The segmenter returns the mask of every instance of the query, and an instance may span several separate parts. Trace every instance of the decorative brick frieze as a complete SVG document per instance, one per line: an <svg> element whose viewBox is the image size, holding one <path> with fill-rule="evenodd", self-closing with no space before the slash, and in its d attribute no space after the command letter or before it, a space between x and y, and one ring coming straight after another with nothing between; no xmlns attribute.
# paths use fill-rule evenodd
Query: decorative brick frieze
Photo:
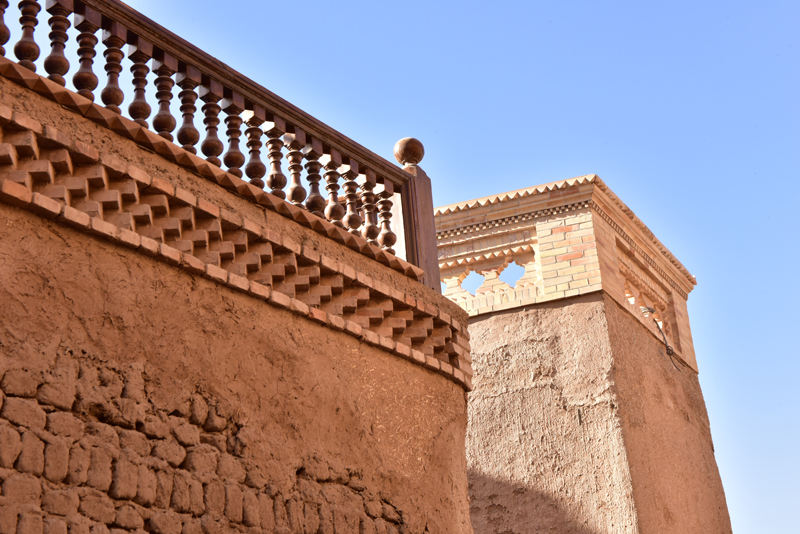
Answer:
<svg viewBox="0 0 800 534"><path fill-rule="evenodd" d="M570 212L583 207L588 207L589 201L583 202L539 210L534 212L516 215L502 219L446 230L442 232L437 232L437 239L444 239L452 236L484 230L490 230L504 226L510 225L533 220L540 217L562 213Z"/></svg>
<svg viewBox="0 0 800 534"><path fill-rule="evenodd" d="M619 224L615 223L613 219L595 203L592 203L592 209L598 213L617 233L624 241L642 257L649 267L655 271L677 292L686 300L688 297L688 292L684 290L681 286L660 267L657 262L640 247L636 243L623 229Z"/></svg>
<svg viewBox="0 0 800 534"><path fill-rule="evenodd" d="M171 184L105 152L79 142L50 126L46 127L20 113L0 105L0 124L3 134L0 145L4 153L11 155L0 164L0 200L182 269L314 321L345 332L368 343L437 372L468 389L472 388L467 347L452 343L454 339L468 339L466 328L443 310L354 269L350 264L327 256L257 222ZM419 269L300 209L309 227L409 277L417 278ZM285 201L276 198L273 206L280 214ZM298 209L288 203L285 212L293 215Z"/></svg>
<svg viewBox="0 0 800 534"><path fill-rule="evenodd" d="M686 300L696 281L685 268L596 175L590 175L438 208L436 216L441 281L446 284L445 295L474 316L603 290L609 293L655 335L661 339L662 331L678 356L692 368L697 369L686 310ZM513 288L498 277L512 261L525 268L524 274ZM485 276L474 296L462 288L460 283L473 271Z"/></svg>

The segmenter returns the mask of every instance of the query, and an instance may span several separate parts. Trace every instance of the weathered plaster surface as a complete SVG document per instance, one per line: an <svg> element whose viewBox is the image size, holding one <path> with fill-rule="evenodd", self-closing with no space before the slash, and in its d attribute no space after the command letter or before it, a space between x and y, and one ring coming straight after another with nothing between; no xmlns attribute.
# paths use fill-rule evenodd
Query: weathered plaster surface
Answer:
<svg viewBox="0 0 800 534"><path fill-rule="evenodd" d="M35 377L51 376L57 367L66 368L67 407L40 406L44 411L71 411L85 425L108 424L113 432L142 429L138 410L173 426L190 416L195 397L216 406L228 425L219 432L197 427L252 472L264 475L240 487L275 499L274 513L295 513L283 532L403 532L470 533L463 443L466 421L464 391L455 383L353 338L170 266L8 206L0 204L0 303L0 375L21 369ZM106 390L131 369L140 369L146 395L129 404L124 392ZM58 480L35 479L45 492L56 489L96 498L95 489ZM184 462L157 464L174 475L204 483ZM73 513L75 525L114 524L115 518L87 519L87 514ZM163 510L151 506L135 508L141 517L171 509L169 497ZM185 526L205 517L198 509L180 516ZM126 403L137 408L121 419L115 410ZM224 528L238 527L235 505L232 517L225 515ZM15 476L14 465L0 471L6 481ZM13 499L4 491L0 501L10 511ZM159 441L175 445L174 436L149 439ZM40 502L35 493L31 498L35 516ZM20 391L5 392L6 405ZM150 466L146 452L137 461ZM32 394L37 397L41 385L34 384Z"/></svg>
<svg viewBox="0 0 800 534"><path fill-rule="evenodd" d="M678 372L664 353L662 343L604 292L474 317L470 323L472 357L475 370L474 391L470 394L467 448L472 521L476 534L559 532L581 534L631 533L690 533L731 532L727 509L713 454L707 418L696 373L683 365Z"/></svg>
<svg viewBox="0 0 800 534"><path fill-rule="evenodd" d="M640 533L731 533L731 526L723 488L715 458L708 417L697 374L691 369L669 359L661 341L641 326L635 318L612 299L606 295L605 306L614 361L614 382L619 404L618 416L620 421L632 480Z"/></svg>

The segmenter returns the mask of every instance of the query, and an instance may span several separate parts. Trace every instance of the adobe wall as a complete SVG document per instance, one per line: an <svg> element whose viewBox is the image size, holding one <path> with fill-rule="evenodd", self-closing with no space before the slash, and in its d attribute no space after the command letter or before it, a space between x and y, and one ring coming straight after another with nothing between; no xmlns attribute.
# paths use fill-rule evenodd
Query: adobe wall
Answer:
<svg viewBox="0 0 800 534"><path fill-rule="evenodd" d="M614 383L619 402L619 417L631 475L640 531L644 533L731 533L731 525L721 479L715 459L709 421L697 374L692 370L676 361L674 366L666 354L663 343L640 325L634 317L606 294L605 310L609 327L608 333L614 357Z"/></svg>
<svg viewBox="0 0 800 534"><path fill-rule="evenodd" d="M104 220L61 208L61 216L47 211L55 203L0 179L0 475L0 534L102 534L145 531L155 534L215 534L262 531L283 534L470 533L465 457L466 397L440 347L429 355L369 330L355 313L344 319L295 299L210 266L204 274L195 257L162 244L145 251L145 238L126 233ZM69 155L82 142L102 158L91 162L125 179L134 167L154 185L133 184L143 191L168 191L219 209L224 232L266 236L280 254L333 269L351 287L378 297L390 293L397 308L443 331L451 331L442 321L466 322L466 313L421 284L319 233L237 195L0 76L0 107L11 106L18 125L38 121L38 138L70 136Z"/></svg>
<svg viewBox="0 0 800 534"><path fill-rule="evenodd" d="M471 318L470 325L473 365L475 369L474 390L470 393L467 449L472 521L476 534L556 532L580 534L632 533L722 533L731 531L724 494L714 458L708 420L696 373L676 360L677 370L665 353L663 343L603 291Z"/></svg>
<svg viewBox="0 0 800 534"><path fill-rule="evenodd" d="M467 446L472 523L476 534L524 533L556 531L561 533L590 534L617 532L635 532L636 518L621 429L616 415L618 408L612 377L613 357L603 299L596 293L503 312L476 316L470 322L473 365L476 371L469 403Z"/></svg>
<svg viewBox="0 0 800 534"><path fill-rule="evenodd" d="M214 533L260 526L268 532L320 533L407 532L469 532L463 443L465 429L464 392L457 384L356 340L206 280L83 235L6 205L0 205L1 278L0 339L3 402L0 426L2 458L1 534L41 532L42 516L51 534L61 533L68 524L71 534L106 532L103 526L170 534ZM19 526L11 517L20 512Z"/></svg>

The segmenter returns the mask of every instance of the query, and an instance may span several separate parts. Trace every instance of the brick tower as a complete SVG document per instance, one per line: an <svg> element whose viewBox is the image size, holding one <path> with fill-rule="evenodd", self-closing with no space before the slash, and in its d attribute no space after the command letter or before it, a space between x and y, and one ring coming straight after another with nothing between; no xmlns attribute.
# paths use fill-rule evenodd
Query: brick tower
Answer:
<svg viewBox="0 0 800 534"><path fill-rule="evenodd" d="M698 379L698 370L687 311L687 298L696 280L599 177L591 175L437 208L436 217L441 280L446 284L445 295L469 312L474 390L470 393L467 444L472 523L476 534L501 533L566 532L582 534L619 533L719 533L732 531L714 454L708 419ZM513 261L526 269L513 288L498 275ZM484 281L473 296L460 286L471 270L484 275Z"/></svg>

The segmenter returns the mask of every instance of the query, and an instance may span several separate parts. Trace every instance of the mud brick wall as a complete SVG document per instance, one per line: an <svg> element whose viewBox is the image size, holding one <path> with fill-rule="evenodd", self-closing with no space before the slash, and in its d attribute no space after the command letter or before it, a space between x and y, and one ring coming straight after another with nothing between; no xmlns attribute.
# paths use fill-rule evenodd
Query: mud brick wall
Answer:
<svg viewBox="0 0 800 534"><path fill-rule="evenodd" d="M149 403L142 365L133 364L121 368L99 364L82 354L78 359L70 348L58 348L54 367L41 370L31 366L13 367L3 373L0 415L0 477L3 486L0 501L0 533L5 534L107 534L111 531L147 531L156 534L188 534L260 531L294 533L343 532L397 533L404 520L393 505L365 488L360 471L310 458L296 471L293 481L283 486L270 478L248 455L253 439L229 403L199 392L180 401L169 414Z"/></svg>
<svg viewBox="0 0 800 534"><path fill-rule="evenodd" d="M273 211L267 210L18 85L0 78L1 105L14 107L11 123L18 130L2 140L13 149L0 170L0 509L0 534L142 534L256 534L470 533L464 442L466 427L465 376L451 364L468 366L466 315L454 305L399 271ZM111 211L88 213L89 203L65 204L41 191L26 168L55 156L49 148L37 154L16 150L19 131L35 147L54 130L71 137L70 146L96 146L94 166L124 168L147 178L129 193L135 197L155 183L165 197L168 211L193 198L219 216L219 231L231 238L233 259L250 254L252 246L274 246L274 255L261 254L262 270L236 269L239 262L205 257L205 266L197 264L197 244L180 250L178 241L143 235L104 219ZM291 286L252 278L277 260L296 266ZM324 286L332 290L328 304L321 296L312 290ZM55 182L75 170L53 170ZM295 284L301 275L315 282ZM156 243L149 255L142 245Z"/></svg>
<svg viewBox="0 0 800 534"><path fill-rule="evenodd" d="M0 205L0 240L6 245L0 263L2 309L0 313L0 534L107 534L109 529L166 534L221 534L227 532L311 533L470 532L463 443L467 416L463 388L446 378L347 335L270 306L243 293L77 232L19 209Z"/></svg>

